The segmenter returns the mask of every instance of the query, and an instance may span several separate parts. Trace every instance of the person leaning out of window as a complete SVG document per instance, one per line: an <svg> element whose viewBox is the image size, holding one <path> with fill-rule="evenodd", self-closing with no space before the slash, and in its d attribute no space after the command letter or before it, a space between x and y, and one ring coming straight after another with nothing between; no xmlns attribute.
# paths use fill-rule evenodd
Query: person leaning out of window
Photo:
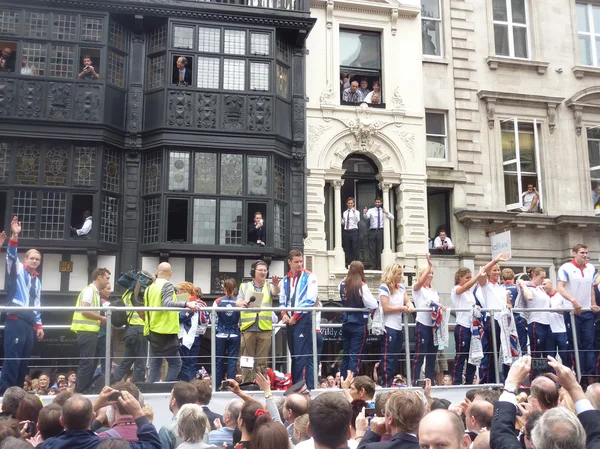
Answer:
<svg viewBox="0 0 600 449"><path fill-rule="evenodd" d="M78 74L78 78L80 79L91 80L89 79L97 80L101 77L95 70L94 66L93 66L91 57L88 55L84 55L82 59L83 65L82 71Z"/></svg>

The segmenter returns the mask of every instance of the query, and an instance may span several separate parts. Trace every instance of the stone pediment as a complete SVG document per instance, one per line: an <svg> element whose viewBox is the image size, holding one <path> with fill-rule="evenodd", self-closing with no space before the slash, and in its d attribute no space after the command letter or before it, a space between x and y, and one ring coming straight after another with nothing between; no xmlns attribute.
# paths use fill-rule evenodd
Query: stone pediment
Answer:
<svg viewBox="0 0 600 449"><path fill-rule="evenodd" d="M399 17L410 18L416 18L421 12L420 0L331 0L310 0L310 7L333 9L341 9L369 12L380 12L388 10L392 15L392 21Z"/></svg>
<svg viewBox="0 0 600 449"><path fill-rule="evenodd" d="M583 113L585 109L593 111L597 113L600 108L600 86L592 86L578 92L566 101L566 104L573 112L574 117L576 134L579 136L581 132L583 120Z"/></svg>

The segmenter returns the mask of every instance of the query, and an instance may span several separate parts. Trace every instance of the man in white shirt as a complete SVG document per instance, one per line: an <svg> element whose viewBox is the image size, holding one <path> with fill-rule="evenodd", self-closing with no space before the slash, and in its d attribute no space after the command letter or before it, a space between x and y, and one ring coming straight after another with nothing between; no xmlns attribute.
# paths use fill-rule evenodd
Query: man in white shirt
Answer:
<svg viewBox="0 0 600 449"><path fill-rule="evenodd" d="M374 100L373 102L373 95L376 93L379 99L381 95L380 90L380 84L378 81L374 81L373 84L373 91L369 92L364 99L365 102L371 104L371 103L378 104L379 102L380 101L375 102Z"/></svg>
<svg viewBox="0 0 600 449"><path fill-rule="evenodd" d="M536 188L531 184L529 184L526 191L522 193L522 204L521 211L531 213L535 212L539 212L539 194Z"/></svg>
<svg viewBox="0 0 600 449"><path fill-rule="evenodd" d="M382 207L382 198L378 197L375 200L375 207L368 209L365 207L363 211L363 217L368 220L369 226L369 233L368 237L369 249L369 257L371 265L371 269L377 270L381 270L381 253L383 249L383 237L384 217L386 217L390 220L394 220L394 216Z"/></svg>
<svg viewBox="0 0 600 449"><path fill-rule="evenodd" d="M79 229L74 228L76 227L71 227L71 231L77 234L79 237L88 235L90 232L92 228L92 220L91 211L87 210L86 209L83 213L84 222L81 228Z"/></svg>
<svg viewBox="0 0 600 449"><path fill-rule="evenodd" d="M445 230L441 230L439 234L440 235L435 238L434 245L435 249L442 250L453 250L454 246L451 240L447 235Z"/></svg>
<svg viewBox="0 0 600 449"><path fill-rule="evenodd" d="M594 331L594 314L600 311L596 303L593 287L595 272L594 266L588 262L588 249L586 245L578 244L573 247L574 258L560 267L558 274L557 290L567 301L571 302L576 314L575 321L577 341L581 356L581 371L583 375L593 375L595 370ZM588 309L583 313L581 309Z"/></svg>
<svg viewBox="0 0 600 449"><path fill-rule="evenodd" d="M360 214L355 207L355 201L353 197L349 197L347 200L347 210L343 212L343 246L345 253L345 265L348 266L353 260L359 260L360 247L359 236L359 230L358 226L360 219Z"/></svg>

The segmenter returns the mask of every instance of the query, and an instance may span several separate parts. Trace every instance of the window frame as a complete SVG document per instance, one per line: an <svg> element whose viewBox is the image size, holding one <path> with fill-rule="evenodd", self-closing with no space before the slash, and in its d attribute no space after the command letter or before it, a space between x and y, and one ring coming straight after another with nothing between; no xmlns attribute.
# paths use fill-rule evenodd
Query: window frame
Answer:
<svg viewBox="0 0 600 449"><path fill-rule="evenodd" d="M492 1L492 34L494 37L494 52L495 56L510 58L521 60L532 60L532 47L531 30L529 4L529 0L523 0L525 16L525 24L517 23L513 22L513 13L511 0L501 0L505 2L507 16L507 20L503 21L497 20L493 18L493 0ZM496 25L506 26L508 30L508 41L509 53L508 55L498 54L496 51L495 28ZM514 33L514 27L521 28L525 28L526 34L527 55L526 58L515 56Z"/></svg>
<svg viewBox="0 0 600 449"><path fill-rule="evenodd" d="M527 119L520 119L516 116L506 119L500 119L500 124L499 128L500 134L500 150L501 154L500 159L502 162L502 176L504 191L504 201L506 210L514 210L522 207L522 201L521 196L523 191L523 176L535 177L537 182L536 188L539 195L539 214L543 211L544 202L542 176L541 173L540 142L541 122L536 119L529 120ZM518 123L528 123L533 124L534 148L534 152L536 168L536 172L533 176L526 171L524 176L521 168L519 133ZM506 204L506 185L504 179L507 172L504 167L511 164L516 164L516 170L519 199L517 203ZM505 161L502 152L502 123L513 121L515 149L515 158ZM510 175L516 172L509 170Z"/></svg>
<svg viewBox="0 0 600 449"><path fill-rule="evenodd" d="M426 160L437 161L449 161L449 149L448 126L448 111L432 110L425 110L425 123L426 143L426 147L425 149L427 153L427 137L444 137L444 158L439 158L431 157L426 153ZM437 134L427 134L427 114L435 114L443 116L444 130L445 134L441 135Z"/></svg>
<svg viewBox="0 0 600 449"><path fill-rule="evenodd" d="M577 29L577 33L579 57L579 63L587 67L600 67L600 58L598 58L596 39L600 39L600 30L596 30L595 27L593 12L594 7L599 8L600 10L600 4L597 4L589 2L584 3L582 2L576 2L575 21ZM593 64L585 64L582 60L582 50L579 41L580 36L585 36L589 38L590 42L590 58ZM583 31L579 30L577 18L577 6L580 5L585 6L587 10L587 23L589 31Z"/></svg>
<svg viewBox="0 0 600 449"><path fill-rule="evenodd" d="M589 191L590 189L593 195L594 189L594 185L600 185L600 177L596 178L592 177L592 172L600 169L600 164L592 166L589 154L589 145L590 141L599 142L599 156L600 154L600 137L596 138L591 138L588 131L600 128L600 125L596 125L594 126L585 126L585 135L587 154L587 160L590 185ZM600 211L593 205L593 209L596 215L600 215Z"/></svg>
<svg viewBox="0 0 600 449"><path fill-rule="evenodd" d="M431 17L423 17L423 6L421 9L420 16L421 14L422 40L423 41L424 34L423 32L424 28L424 22L427 21L439 22L439 54L434 54L426 53L422 51L422 56L429 58L442 59L445 57L444 34L443 18L444 14L442 0L437 0L438 4L439 18ZM422 50L424 48L422 44Z"/></svg>

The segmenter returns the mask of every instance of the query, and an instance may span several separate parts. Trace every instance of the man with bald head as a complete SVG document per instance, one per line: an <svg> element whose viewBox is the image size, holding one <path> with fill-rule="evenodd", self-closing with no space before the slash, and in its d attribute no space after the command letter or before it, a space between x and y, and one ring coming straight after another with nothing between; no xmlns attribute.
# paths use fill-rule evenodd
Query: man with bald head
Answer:
<svg viewBox="0 0 600 449"><path fill-rule="evenodd" d="M296 418L304 414L308 413L309 405L308 400L305 396L301 394L296 393L290 395L286 397L283 408L283 418L285 419L287 426L288 434L292 437L294 433L294 423Z"/></svg>
<svg viewBox="0 0 600 449"><path fill-rule="evenodd" d="M177 311L150 311L145 319L144 334L150 340L150 364L148 382L160 382L162 359L166 359L168 363L168 368L164 381L176 381L182 365L182 361L179 352L179 343L178 339L179 327L179 320ZM170 281L172 270L170 263L164 262L158 265L156 281L144 291L144 307L164 307L187 308L196 313L199 309L199 305L195 302L177 302L174 286Z"/></svg>
<svg viewBox="0 0 600 449"><path fill-rule="evenodd" d="M557 384L548 378L540 375L539 377L535 378L531 384L530 391L530 397L529 402L532 406L532 411L546 411L558 406L559 392Z"/></svg>
<svg viewBox="0 0 600 449"><path fill-rule="evenodd" d="M476 437L480 434L482 429L490 429L493 415L493 404L487 401L478 400L471 403L468 408L466 413L465 420L468 433L472 441L475 441Z"/></svg>
<svg viewBox="0 0 600 449"><path fill-rule="evenodd" d="M427 414L421 421L419 426L418 439L421 448L428 448L467 449L471 443L470 437L465 432L464 426L457 414L444 409L437 409Z"/></svg>

